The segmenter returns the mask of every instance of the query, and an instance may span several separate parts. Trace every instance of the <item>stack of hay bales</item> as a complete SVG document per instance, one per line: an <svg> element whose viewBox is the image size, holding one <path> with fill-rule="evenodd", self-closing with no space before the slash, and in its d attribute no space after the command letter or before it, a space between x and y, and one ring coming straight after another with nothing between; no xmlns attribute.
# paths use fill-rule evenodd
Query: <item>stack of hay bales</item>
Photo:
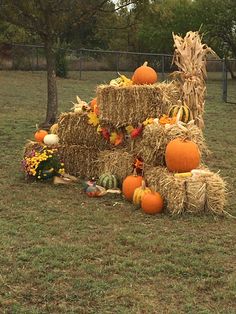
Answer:
<svg viewBox="0 0 236 314"><path fill-rule="evenodd" d="M58 123L58 135L60 140L60 144L58 148L60 154L64 163L66 172L72 175L80 177L91 177L97 175L97 163L96 163L98 156L100 150L105 149L109 147L108 143L97 133L97 129L92 125L88 124L88 118L86 114L84 114L73 112L66 113L62 113L59 118Z"/></svg>
<svg viewBox="0 0 236 314"><path fill-rule="evenodd" d="M208 153L201 127L203 126L203 113L204 105L203 96L204 86L201 85L200 94L196 103L197 108L195 111L193 99L191 97L191 103L187 103L194 114L194 121L187 124L181 123L163 126L155 120L163 114L167 114L171 106L176 105L179 99L185 103L187 99L183 80L186 79L189 85L193 80L192 91L193 96L198 93L197 76L201 76L199 82L203 83L202 75L205 71L205 47L203 57L198 57L201 62L201 68L194 70L188 75L186 66L181 77L182 81L175 81L158 83L151 85L137 85L122 87L106 85L100 85L97 89L97 102L99 110L99 126L125 133L125 127L129 126L138 127L147 119L151 118L155 119L153 123L145 126L141 135L135 139L125 136L122 145L116 146L112 145L97 132L97 127L88 124L87 116L74 113L65 113L60 116L58 123L58 133L60 140L59 151L65 163L65 170L70 174L82 177L98 177L102 174L109 172L117 176L121 181L132 172L135 158L140 158L145 162L144 175L148 185L163 195L168 211L173 214L178 214L184 212L198 213L206 212L223 213L225 202L225 184L218 174L211 173L205 166L203 173L189 177L177 178L165 168L165 150L168 143L175 138L189 139L198 145L202 161ZM179 67L180 72L184 70L179 65L179 54L175 54L178 56L176 63ZM195 62L193 69L200 64ZM188 35L184 44L188 44Z"/></svg>

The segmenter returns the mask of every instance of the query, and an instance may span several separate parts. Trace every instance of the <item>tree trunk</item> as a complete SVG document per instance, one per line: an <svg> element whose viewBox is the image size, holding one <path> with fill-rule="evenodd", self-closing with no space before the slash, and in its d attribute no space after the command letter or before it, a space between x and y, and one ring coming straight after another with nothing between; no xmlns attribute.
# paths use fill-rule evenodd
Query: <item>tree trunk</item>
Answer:
<svg viewBox="0 0 236 314"><path fill-rule="evenodd" d="M57 116L58 108L57 91L56 76L55 55L53 49L53 41L49 39L48 38L45 42L45 49L47 68L47 110L45 122L41 125L45 128L50 128L51 125L55 123Z"/></svg>

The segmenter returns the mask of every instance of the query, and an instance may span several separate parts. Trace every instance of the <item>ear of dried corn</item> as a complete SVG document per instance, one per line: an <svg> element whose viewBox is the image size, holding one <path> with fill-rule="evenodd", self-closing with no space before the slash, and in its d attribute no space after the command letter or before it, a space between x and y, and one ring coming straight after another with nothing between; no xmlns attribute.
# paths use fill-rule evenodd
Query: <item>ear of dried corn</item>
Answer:
<svg viewBox="0 0 236 314"><path fill-rule="evenodd" d="M189 31L184 38L181 37L173 33L174 45L175 49L174 54L173 61L177 66L179 70L171 74L176 78L180 81L181 95L182 101L191 109L192 113L197 125L202 129L204 125L203 115L204 111L206 88L205 80L207 75L206 72L206 57L208 53L215 55L214 51L205 44L202 43L201 38L198 32Z"/></svg>

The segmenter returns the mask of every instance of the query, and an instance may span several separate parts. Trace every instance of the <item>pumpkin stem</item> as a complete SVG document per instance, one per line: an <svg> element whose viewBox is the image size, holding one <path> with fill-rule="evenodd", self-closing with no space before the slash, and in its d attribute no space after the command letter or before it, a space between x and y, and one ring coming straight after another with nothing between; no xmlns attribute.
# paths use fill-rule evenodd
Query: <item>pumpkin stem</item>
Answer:
<svg viewBox="0 0 236 314"><path fill-rule="evenodd" d="M147 66L148 64L148 62L146 60L143 64L143 66Z"/></svg>
<svg viewBox="0 0 236 314"><path fill-rule="evenodd" d="M146 188L146 183L144 179L142 181L141 187L144 191Z"/></svg>

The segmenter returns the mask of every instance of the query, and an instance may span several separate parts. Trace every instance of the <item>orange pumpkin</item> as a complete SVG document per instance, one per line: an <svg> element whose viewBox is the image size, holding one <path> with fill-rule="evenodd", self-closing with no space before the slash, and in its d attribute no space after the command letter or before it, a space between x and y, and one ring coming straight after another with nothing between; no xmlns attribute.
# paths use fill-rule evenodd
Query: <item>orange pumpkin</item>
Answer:
<svg viewBox="0 0 236 314"><path fill-rule="evenodd" d="M145 84L153 84L157 82L158 78L158 76L155 70L147 65L147 63L146 61L143 65L136 69L133 75L132 80L134 84L142 85Z"/></svg>
<svg viewBox="0 0 236 314"><path fill-rule="evenodd" d="M90 103L92 111L96 113L98 115L99 114L99 110L97 104L97 98L93 98L95 99L92 99L91 103Z"/></svg>
<svg viewBox="0 0 236 314"><path fill-rule="evenodd" d="M198 147L194 142L187 140L183 140L179 138L177 138L168 143L165 154L165 159L168 170L172 172L178 172L182 173L185 172L189 172L194 169L198 167L200 163L200 155Z"/></svg>
<svg viewBox="0 0 236 314"><path fill-rule="evenodd" d="M141 202L141 206L144 212L148 214L154 214L159 213L162 211L163 207L163 199L159 193L157 192L152 192L145 194L142 198Z"/></svg>
<svg viewBox="0 0 236 314"><path fill-rule="evenodd" d="M43 142L44 138L48 133L46 130L37 130L34 135L36 141L40 143Z"/></svg>
<svg viewBox="0 0 236 314"><path fill-rule="evenodd" d="M127 200L131 201L133 200L133 196L135 189L141 186L142 185L142 181L143 177L142 176L138 176L135 172L133 175L130 175L125 178L122 185L122 191L124 196Z"/></svg>

